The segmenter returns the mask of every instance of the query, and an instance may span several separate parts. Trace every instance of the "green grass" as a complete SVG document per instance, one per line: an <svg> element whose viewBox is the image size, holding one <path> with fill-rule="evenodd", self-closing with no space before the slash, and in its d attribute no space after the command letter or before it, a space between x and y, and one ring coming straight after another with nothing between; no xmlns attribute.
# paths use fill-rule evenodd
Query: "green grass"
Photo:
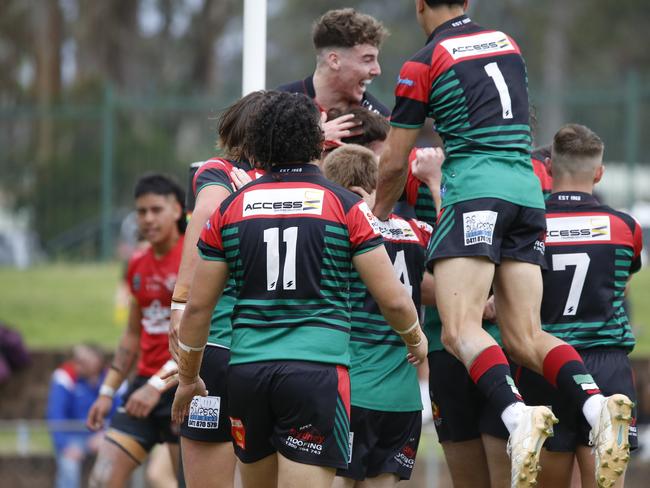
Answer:
<svg viewBox="0 0 650 488"><path fill-rule="evenodd" d="M23 333L29 347L56 347L67 346L83 341L93 341L111 348L115 345L125 323L125 318L115 319L114 297L120 274L120 265L115 263L105 264L57 264L40 266L22 271L9 268L0 268L0 320L11 324ZM638 340L635 356L650 356L650 268L646 268L633 277L630 295L632 306L632 320Z"/></svg>
<svg viewBox="0 0 650 488"><path fill-rule="evenodd" d="M125 323L117 324L115 318L114 298L120 275L120 266L114 262L110 264L58 264L38 266L25 270L18 270L10 268L0 268L0 321L10 324L21 332L29 347L58 347L67 346L84 341L91 341L113 348Z"/></svg>

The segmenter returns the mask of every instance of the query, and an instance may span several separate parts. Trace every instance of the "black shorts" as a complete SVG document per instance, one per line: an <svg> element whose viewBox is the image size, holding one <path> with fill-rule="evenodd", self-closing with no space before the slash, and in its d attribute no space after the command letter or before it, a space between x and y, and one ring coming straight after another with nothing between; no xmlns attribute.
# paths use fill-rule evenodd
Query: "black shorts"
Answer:
<svg viewBox="0 0 650 488"><path fill-rule="evenodd" d="M337 475L360 481L388 473L397 475L400 480L408 480L411 476L419 443L421 433L422 419L421 411L409 412L385 412L352 406L350 425L351 455L347 469L337 469Z"/></svg>
<svg viewBox="0 0 650 488"><path fill-rule="evenodd" d="M307 361L265 361L253 363L231 365L228 374L229 407L233 441L236 455L244 463L256 462L276 452L295 462L334 468L346 468L349 456L350 385L348 369L342 366Z"/></svg>
<svg viewBox="0 0 650 488"><path fill-rule="evenodd" d="M544 446L547 450L557 452L574 452L578 446L588 446L590 427L583 415L581 405L572 402L556 388L551 385L541 376L525 368L518 367L515 378L519 390L528 405L549 405L560 422L554 426L554 435L546 440ZM607 396L618 393L625 394L635 403L636 399L633 371L626 351L618 348L595 348L578 351L582 357L587 369L598 385L603 395ZM629 441L631 449L636 449L638 445L636 422L636 406L632 414L633 418L629 433Z"/></svg>
<svg viewBox="0 0 650 488"><path fill-rule="evenodd" d="M478 439L484 434L503 439L508 439L509 434L501 419L500 413L491 405L472 380L463 363L445 350L430 352L428 356L429 372L429 388L435 427L440 442L460 442Z"/></svg>
<svg viewBox="0 0 650 488"><path fill-rule="evenodd" d="M205 349L200 371L200 376L204 382L208 393L207 397L195 397L191 404L188 416L180 427L180 435L185 438L199 441L216 443L223 442L228 442L232 441L228 406L227 383L227 374L230 357L230 351L224 348L208 345Z"/></svg>
<svg viewBox="0 0 650 488"><path fill-rule="evenodd" d="M132 393L147 383L149 377L137 376L130 385L123 398L122 406L118 409L111 422L110 428L128 435L133 438L148 452L158 443L178 443L178 427L171 422L171 409L175 392L175 388L163 393L160 400L147 417L139 418L127 414L124 407Z"/></svg>
<svg viewBox="0 0 650 488"><path fill-rule="evenodd" d="M511 259L534 264L545 267L544 254L544 243L546 227L545 210L520 206L501 199L489 198L483 198L459 202L443 208L430 243L428 269L432 269L434 260L443 258L484 256L499 265L503 259Z"/></svg>

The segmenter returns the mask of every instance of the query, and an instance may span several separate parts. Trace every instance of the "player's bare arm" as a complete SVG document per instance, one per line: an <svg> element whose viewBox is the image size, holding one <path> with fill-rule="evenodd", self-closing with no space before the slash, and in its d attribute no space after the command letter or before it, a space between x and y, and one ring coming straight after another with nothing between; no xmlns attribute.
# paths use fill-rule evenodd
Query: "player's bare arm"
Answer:
<svg viewBox="0 0 650 488"><path fill-rule="evenodd" d="M409 351L409 362L416 365L426 359L428 344L425 336L421 329L416 308L407 290L396 276L393 266L387 253L382 245L370 251L353 257L353 263L362 280L377 303L384 317L390 326L401 336Z"/></svg>
<svg viewBox="0 0 650 488"><path fill-rule="evenodd" d="M379 165L379 178L376 198L373 213L383 220L387 218L393 207L403 192L408 172L408 156L415 143L420 129L410 129L395 127L391 127Z"/></svg>
<svg viewBox="0 0 650 488"><path fill-rule="evenodd" d="M96 431L102 429L104 425L104 420L110 411L113 401L113 396L132 368L138 355L141 323L141 310L134 298L130 305L128 325L121 338L115 353L114 359L101 387L99 395L89 411L86 424L90 430Z"/></svg>
<svg viewBox="0 0 650 488"><path fill-rule="evenodd" d="M199 191L193 213L186 229L181 262L177 277L172 301L178 303L186 303L188 299L190 284L196 268L199 258L196 246L202 229L212 213L217 209L221 202L231 194L227 189L218 185L212 185L204 188ZM183 312L181 309L172 309L170 319L169 348L173 358L177 360L177 352L178 330Z"/></svg>
<svg viewBox="0 0 650 488"><path fill-rule="evenodd" d="M177 422L182 422L187 413L192 398L196 395L206 396L207 392L204 385L198 374L200 367L204 348L207 341L210 321L214 308L224 289L228 279L229 273L227 263L220 261L200 261L197 266L187 307L184 312L180 326L178 360L179 384L172 409L172 419Z"/></svg>

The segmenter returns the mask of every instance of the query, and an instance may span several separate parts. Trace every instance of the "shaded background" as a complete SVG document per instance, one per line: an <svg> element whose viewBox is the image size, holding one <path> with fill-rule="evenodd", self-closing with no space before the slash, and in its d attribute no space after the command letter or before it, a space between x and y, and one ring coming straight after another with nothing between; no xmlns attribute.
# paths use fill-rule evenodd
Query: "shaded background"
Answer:
<svg viewBox="0 0 650 488"><path fill-rule="evenodd" d="M145 170L163 170L185 179L187 164L215 154L215 120L220 110L241 94L242 0L0 0L0 262L27 265L36 257L88 260L113 257L118 226L131 204L131 190L135 178ZM605 139L611 172L603 191L612 203L631 207L642 198L650 199L648 167L650 140L643 129L650 121L650 51L645 40L650 29L650 3L644 0L472 0L470 13L479 23L506 31L520 43L528 63L531 94L537 120L537 144L547 143L559 125L568 120L587 124ZM370 90L391 107L393 85L402 62L423 44L425 37L416 23L412 1L269 0L267 87L304 77L314 69L314 55L310 39L311 22L329 8L351 6L380 18L392 32L381 52L382 76L373 83Z"/></svg>

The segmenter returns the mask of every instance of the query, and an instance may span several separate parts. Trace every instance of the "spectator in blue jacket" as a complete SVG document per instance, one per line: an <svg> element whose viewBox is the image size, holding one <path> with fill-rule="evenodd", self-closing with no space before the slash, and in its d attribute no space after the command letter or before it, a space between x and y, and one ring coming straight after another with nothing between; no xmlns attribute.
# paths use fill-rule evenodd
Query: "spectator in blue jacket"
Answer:
<svg viewBox="0 0 650 488"><path fill-rule="evenodd" d="M54 371L50 386L47 410L47 415L56 455L57 467L56 488L73 488L81 486L81 470L84 459L90 454L95 453L102 433L93 433L86 430L85 421L90 408L97 397L106 371L105 367L106 363L104 354L98 347L88 344L74 346L72 359L64 363Z"/></svg>

